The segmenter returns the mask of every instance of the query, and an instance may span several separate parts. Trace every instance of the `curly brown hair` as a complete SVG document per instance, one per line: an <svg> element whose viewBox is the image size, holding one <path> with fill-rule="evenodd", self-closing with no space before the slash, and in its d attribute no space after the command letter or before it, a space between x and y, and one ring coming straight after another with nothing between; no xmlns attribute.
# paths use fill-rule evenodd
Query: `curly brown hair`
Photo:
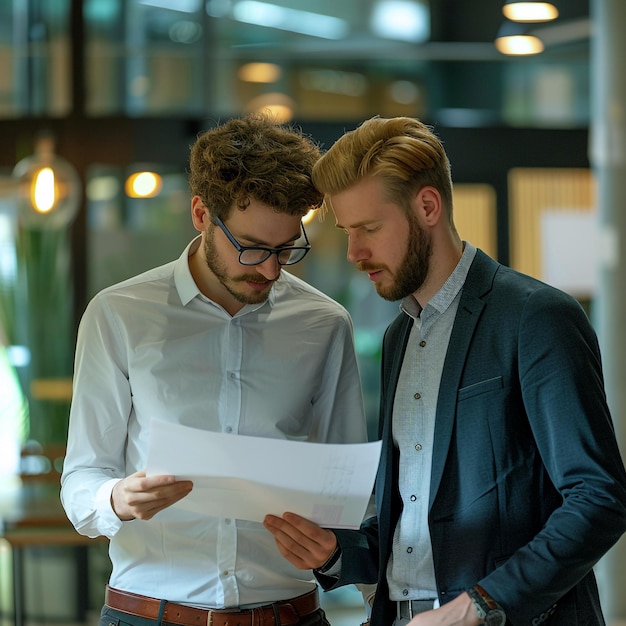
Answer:
<svg viewBox="0 0 626 626"><path fill-rule="evenodd" d="M293 215L303 215L322 204L322 194L312 185L311 174L312 168L321 155L318 145L296 128L277 122L267 114L253 114L240 118L234 118L199 135L191 149L189 184L192 195L199 196L210 212L225 220L234 206L244 211L252 198L271 207L277 212Z"/></svg>

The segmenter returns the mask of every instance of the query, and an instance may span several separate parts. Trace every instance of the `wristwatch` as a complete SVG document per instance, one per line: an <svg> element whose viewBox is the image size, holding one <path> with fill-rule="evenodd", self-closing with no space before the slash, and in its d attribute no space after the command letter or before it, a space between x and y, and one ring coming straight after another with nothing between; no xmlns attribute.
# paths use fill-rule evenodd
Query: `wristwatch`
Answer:
<svg viewBox="0 0 626 626"><path fill-rule="evenodd" d="M466 590L469 596L470 596L479 618L484 620L484 624L488 626L505 626L506 622L506 615L502 607L478 584Z"/></svg>

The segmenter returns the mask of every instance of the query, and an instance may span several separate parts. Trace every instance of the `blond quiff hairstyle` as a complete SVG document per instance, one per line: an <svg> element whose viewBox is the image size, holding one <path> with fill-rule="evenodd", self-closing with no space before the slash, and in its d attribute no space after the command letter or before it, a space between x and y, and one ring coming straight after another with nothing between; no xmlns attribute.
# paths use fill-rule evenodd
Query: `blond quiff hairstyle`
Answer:
<svg viewBox="0 0 626 626"><path fill-rule="evenodd" d="M362 123L358 128L342 135L314 166L312 175L314 184L324 195L323 209L329 208L331 195L347 189L366 177L377 176L383 179L386 193L389 199L408 210L409 199L424 186L432 186L440 192L451 225L453 208L452 193L451 166L442 143L429 127L415 118L401 117L387 119L376 116Z"/></svg>

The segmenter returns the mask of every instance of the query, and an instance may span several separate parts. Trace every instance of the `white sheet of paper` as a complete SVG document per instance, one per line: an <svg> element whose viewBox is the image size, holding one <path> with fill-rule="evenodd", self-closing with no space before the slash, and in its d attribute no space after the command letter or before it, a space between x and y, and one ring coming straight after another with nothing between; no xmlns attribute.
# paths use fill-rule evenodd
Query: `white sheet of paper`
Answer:
<svg viewBox="0 0 626 626"><path fill-rule="evenodd" d="M201 514L262 522L266 514L282 515L286 511L294 512L327 528L358 528L364 516L372 491L381 451L381 441L359 444L321 444L211 432L153 419L150 433L146 471L148 475L168 474L193 481L194 487L190 494L174 505Z"/></svg>

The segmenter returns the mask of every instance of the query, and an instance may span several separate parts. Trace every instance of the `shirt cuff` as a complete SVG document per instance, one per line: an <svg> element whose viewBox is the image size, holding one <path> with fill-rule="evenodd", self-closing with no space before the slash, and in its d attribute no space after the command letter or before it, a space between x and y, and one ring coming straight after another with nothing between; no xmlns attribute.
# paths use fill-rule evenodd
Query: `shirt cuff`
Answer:
<svg viewBox="0 0 626 626"><path fill-rule="evenodd" d="M341 558L342 550L338 542L335 549L327 561L321 567L316 569L315 571L324 575L334 577L338 577L341 571Z"/></svg>
<svg viewBox="0 0 626 626"><path fill-rule="evenodd" d="M111 496L113 488L121 479L110 479L101 485L96 492L95 505L98 512L99 521L98 524L98 530L105 536L110 538L116 534L120 529L123 523L116 514L111 503Z"/></svg>

